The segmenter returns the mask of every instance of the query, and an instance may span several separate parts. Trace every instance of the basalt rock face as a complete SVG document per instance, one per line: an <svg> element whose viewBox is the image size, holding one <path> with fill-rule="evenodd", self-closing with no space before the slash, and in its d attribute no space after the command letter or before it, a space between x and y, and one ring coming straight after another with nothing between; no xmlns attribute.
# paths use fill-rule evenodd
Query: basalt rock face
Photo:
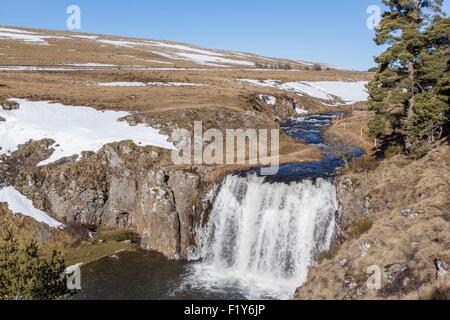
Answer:
<svg viewBox="0 0 450 320"><path fill-rule="evenodd" d="M195 216L195 207L199 194L198 190L199 186L199 177L192 174L178 171L170 172L159 171L150 171L140 186L140 196L137 200L136 221L138 233L142 235L142 246L147 249L152 249L164 253L169 256L186 255L186 250L193 244L192 239Z"/></svg>
<svg viewBox="0 0 450 320"><path fill-rule="evenodd" d="M157 148L147 147L139 147L130 142L124 142L107 145L96 154L88 153L83 155L80 161L44 166L29 166L21 167L14 176L8 178L8 184L12 184L25 195L33 200L35 206L54 215L63 221L73 222L96 227L100 226L134 230L141 236L143 248L160 252L169 257L185 257L188 249L193 243L194 224L198 219L195 209L201 198L201 189L208 189L201 181L198 174L170 166L170 153Z"/></svg>

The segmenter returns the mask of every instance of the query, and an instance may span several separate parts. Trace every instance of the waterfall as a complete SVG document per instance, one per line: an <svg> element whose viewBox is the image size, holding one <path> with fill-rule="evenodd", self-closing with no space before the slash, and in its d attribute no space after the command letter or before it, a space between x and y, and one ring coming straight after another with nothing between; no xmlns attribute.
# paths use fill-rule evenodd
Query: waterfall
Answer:
<svg viewBox="0 0 450 320"><path fill-rule="evenodd" d="M313 265L315 253L329 249L335 229L335 219L338 206L335 187L331 182L323 179L307 180L288 184L282 183L270 183L255 175L243 176L230 175L226 178L215 200L213 208L208 217L208 221L198 232L198 246L194 257L202 260L192 266L189 281L191 286L200 286L208 290L220 290L224 288L240 288L242 295L250 299L276 298L287 299L291 297L295 290L307 280L308 268Z"/></svg>

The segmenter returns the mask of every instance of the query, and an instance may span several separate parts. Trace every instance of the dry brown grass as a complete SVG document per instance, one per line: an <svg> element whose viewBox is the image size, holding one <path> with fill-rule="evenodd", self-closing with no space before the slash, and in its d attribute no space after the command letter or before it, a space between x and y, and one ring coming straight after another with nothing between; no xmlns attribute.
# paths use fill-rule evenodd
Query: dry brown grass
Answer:
<svg viewBox="0 0 450 320"><path fill-rule="evenodd" d="M370 155L372 153L375 146L373 140L368 137L368 128L367 124L372 116L372 112L356 112L346 117L340 118L335 120L326 132L326 138L332 141L337 140L344 143L357 146L364 150L366 154Z"/></svg>
<svg viewBox="0 0 450 320"><path fill-rule="evenodd" d="M377 169L369 172L344 176L358 182L358 186L348 197L349 201L356 202L369 195L372 212L370 218L373 222L372 228L365 232L357 239L350 239L343 244L336 255L311 271L308 282L297 294L298 299L341 299L345 298L362 299L420 299L430 297L434 288L450 288L450 275L437 280L434 258L450 259L450 220L448 216L450 205L448 194L450 187L450 146L442 145L429 155L400 169L397 164L401 156L383 161ZM375 291L367 291L365 280L367 268L373 265L382 267L398 263L407 264L412 271L410 282L406 283L401 294L391 292L387 296ZM348 295L348 291L342 289L344 278L349 275L358 280L356 285L364 290L364 294L358 297L354 291ZM410 208L419 215L414 220L403 216L401 212L403 208ZM345 211L350 208L349 203L343 203L345 215L361 216L361 209L356 208L354 212ZM360 246L363 241L369 242L371 246L366 256L362 257L360 253ZM347 259L351 267L343 267L340 262Z"/></svg>

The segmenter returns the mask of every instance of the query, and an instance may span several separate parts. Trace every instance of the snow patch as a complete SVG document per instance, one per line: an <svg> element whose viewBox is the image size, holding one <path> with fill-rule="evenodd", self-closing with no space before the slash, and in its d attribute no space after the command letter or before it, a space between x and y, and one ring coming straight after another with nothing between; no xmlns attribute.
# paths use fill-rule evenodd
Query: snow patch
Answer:
<svg viewBox="0 0 450 320"><path fill-rule="evenodd" d="M297 104L295 106L295 110L297 114L302 115L304 115L309 113L309 111L301 107Z"/></svg>
<svg viewBox="0 0 450 320"><path fill-rule="evenodd" d="M306 81L288 82L284 83L274 80L264 80L240 79L240 81L256 86L265 87L270 87L295 93L301 96L308 96L323 100L333 104L333 105L340 104L351 104L367 100L369 95L366 86L368 82L364 81L344 82L346 81L324 81L316 82Z"/></svg>
<svg viewBox="0 0 450 320"><path fill-rule="evenodd" d="M45 41L43 36L35 35L36 34L20 33L10 32L0 31L0 38L23 41L23 42L37 44L47 45L49 44Z"/></svg>
<svg viewBox="0 0 450 320"><path fill-rule="evenodd" d="M0 202L4 202L8 204L9 210L13 212L14 215L19 214L30 217L41 223L45 224L52 228L60 228L64 225L51 217L46 213L34 207L32 201L23 195L13 187L6 187L0 190Z"/></svg>
<svg viewBox="0 0 450 320"><path fill-rule="evenodd" d="M176 55L186 58L190 60L201 64L208 63L220 63L231 64L242 65L253 66L254 62L224 58L219 57L215 56L187 53L181 52Z"/></svg>
<svg viewBox="0 0 450 320"><path fill-rule="evenodd" d="M276 105L277 101L277 98L273 96L269 95L264 95L260 94L262 95L258 95L258 99L263 101L269 105L273 106Z"/></svg>
<svg viewBox="0 0 450 320"><path fill-rule="evenodd" d="M131 48L137 45L144 45L141 43L133 42L129 41L125 41L111 40L102 39L97 41L101 43L117 46L120 47L124 47Z"/></svg>
<svg viewBox="0 0 450 320"><path fill-rule="evenodd" d="M309 84L316 87L330 95L333 95L339 97L347 103L354 103L368 100L369 95L366 86L369 83L366 81L348 82L338 81L321 81L319 82L306 82Z"/></svg>
<svg viewBox="0 0 450 320"><path fill-rule="evenodd" d="M43 45L48 45L48 42L44 39L70 39L70 38L62 36L45 35L36 33L37 32L31 32L17 29L1 27L0 30L0 38L21 41L27 43Z"/></svg>
<svg viewBox="0 0 450 320"><path fill-rule="evenodd" d="M1 27L0 30L0 32L10 32L24 34L33 34L33 33L28 31L16 29L11 28L7 28Z"/></svg>
<svg viewBox="0 0 450 320"><path fill-rule="evenodd" d="M168 87L201 87L208 86L205 84L188 83L178 82L150 82L146 83L140 82L110 82L108 83L100 83L97 85L104 87L143 87L147 86Z"/></svg>
<svg viewBox="0 0 450 320"><path fill-rule="evenodd" d="M98 85L102 87L143 87L147 86L147 84L142 82L111 82L107 83L99 83Z"/></svg>
<svg viewBox="0 0 450 320"><path fill-rule="evenodd" d="M81 35L80 35L75 35L71 37L82 39L93 40L99 39L98 38L98 36Z"/></svg>
<svg viewBox="0 0 450 320"><path fill-rule="evenodd" d="M118 67L118 65L111 64L93 63L84 63L80 64L69 64L69 66L82 67Z"/></svg>
<svg viewBox="0 0 450 320"><path fill-rule="evenodd" d="M61 104L45 102L35 102L18 99L12 99L20 104L20 109L8 111L0 109L0 116L7 120L0 125L0 154L7 154L17 150L18 146L30 140L38 140L49 138L57 141L53 147L55 151L49 159L43 161L38 165L44 165L52 163L63 158L75 155L79 155L84 151L98 152L105 144L121 141L130 140L141 146L154 146L167 149L174 149L173 144L168 141L168 137L159 133L159 130L141 124L131 127L124 121L117 121L121 118L128 116L129 112L105 111L99 111L93 108L80 106L66 106Z"/></svg>
<svg viewBox="0 0 450 320"><path fill-rule="evenodd" d="M181 51L186 51L200 54L204 55L219 56L224 56L224 54L218 52L214 52L209 50L199 49L191 47L184 45L174 44L170 44L161 42L151 41L146 41L146 44L153 46L154 46L173 49Z"/></svg>

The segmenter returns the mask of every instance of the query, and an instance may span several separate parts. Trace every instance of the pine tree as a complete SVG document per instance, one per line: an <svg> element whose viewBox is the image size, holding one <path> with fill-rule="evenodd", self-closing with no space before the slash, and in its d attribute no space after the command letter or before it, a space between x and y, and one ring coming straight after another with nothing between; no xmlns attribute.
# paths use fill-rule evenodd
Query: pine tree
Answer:
<svg viewBox="0 0 450 320"><path fill-rule="evenodd" d="M38 245L33 241L24 247L20 247L10 231L6 231L3 240L0 244L0 300L54 300L67 298L70 295L66 285L65 266L64 261L59 253L54 252L49 260L44 259L40 256Z"/></svg>
<svg viewBox="0 0 450 320"><path fill-rule="evenodd" d="M445 133L445 128L448 124L449 48L449 20L443 17L441 9L443 0L382 0L389 10L383 14L382 20L377 30L375 41L377 45L388 45L387 50L375 59L379 66L374 80L369 84L370 98L370 109L376 113L369 125L369 130L372 136L379 138L388 133L393 133L401 136L406 150L412 154L421 154L425 153L429 145Z"/></svg>

